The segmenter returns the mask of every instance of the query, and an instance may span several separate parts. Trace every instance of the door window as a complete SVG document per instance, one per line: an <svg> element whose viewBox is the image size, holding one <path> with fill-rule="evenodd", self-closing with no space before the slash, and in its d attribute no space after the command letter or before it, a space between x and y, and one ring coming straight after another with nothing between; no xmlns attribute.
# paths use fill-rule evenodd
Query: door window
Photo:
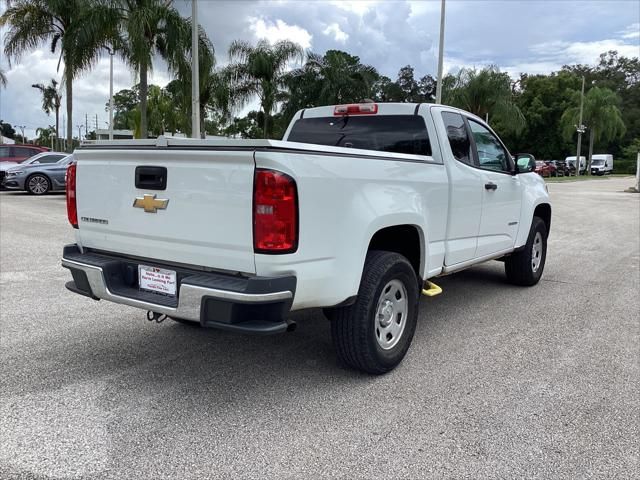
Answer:
<svg viewBox="0 0 640 480"><path fill-rule="evenodd" d="M34 155L36 152L31 149L27 147L14 147L14 156L24 158L28 158Z"/></svg>
<svg viewBox="0 0 640 480"><path fill-rule="evenodd" d="M471 144L463 117L459 114L451 112L443 112L442 117L447 133L448 140L453 154L457 160L470 165L473 165L473 158Z"/></svg>
<svg viewBox="0 0 640 480"><path fill-rule="evenodd" d="M509 157L505 149L495 135L482 125L470 119L469 124L476 146L478 162L480 168L503 172L509 172L512 170Z"/></svg>
<svg viewBox="0 0 640 480"><path fill-rule="evenodd" d="M64 155L46 155L39 158L38 157L38 162L41 164L46 164L55 163L65 157Z"/></svg>

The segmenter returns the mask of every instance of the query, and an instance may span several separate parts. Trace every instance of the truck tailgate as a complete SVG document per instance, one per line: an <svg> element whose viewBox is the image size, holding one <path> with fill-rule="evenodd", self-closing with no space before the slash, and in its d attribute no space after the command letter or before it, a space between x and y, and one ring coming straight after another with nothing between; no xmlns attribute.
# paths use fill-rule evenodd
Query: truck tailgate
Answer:
<svg viewBox="0 0 640 480"><path fill-rule="evenodd" d="M131 149L114 149L83 148L74 152L77 159L77 204L79 225L77 240L84 247L146 258L236 272L255 273L252 225L252 205L254 166L253 149L247 149L234 151L182 149L178 150L153 148ZM166 167L166 189L136 188L136 167ZM168 201L165 208L154 209L150 203L140 201L134 206L136 198L144 201L145 195ZM148 203L148 210L141 207Z"/></svg>

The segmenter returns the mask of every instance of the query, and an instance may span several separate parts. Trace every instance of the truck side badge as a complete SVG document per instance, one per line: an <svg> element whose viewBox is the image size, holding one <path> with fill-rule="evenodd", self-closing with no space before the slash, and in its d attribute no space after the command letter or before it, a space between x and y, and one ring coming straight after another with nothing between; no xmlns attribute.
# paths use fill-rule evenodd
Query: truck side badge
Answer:
<svg viewBox="0 0 640 480"><path fill-rule="evenodd" d="M133 207L138 208L143 208L145 212L150 213L157 213L157 209L166 209L169 202L169 199L156 199L156 194L144 194L143 197L136 197L133 204Z"/></svg>

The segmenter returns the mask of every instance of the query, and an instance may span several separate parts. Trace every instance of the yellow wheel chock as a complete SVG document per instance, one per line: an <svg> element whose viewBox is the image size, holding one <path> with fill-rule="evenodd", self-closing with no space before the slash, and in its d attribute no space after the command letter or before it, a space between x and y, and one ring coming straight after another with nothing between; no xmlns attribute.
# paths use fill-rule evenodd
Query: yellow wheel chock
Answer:
<svg viewBox="0 0 640 480"><path fill-rule="evenodd" d="M438 295L442 293L442 288L432 282L427 280L426 282L425 280L425 288L422 289L422 294L426 296L432 297Z"/></svg>

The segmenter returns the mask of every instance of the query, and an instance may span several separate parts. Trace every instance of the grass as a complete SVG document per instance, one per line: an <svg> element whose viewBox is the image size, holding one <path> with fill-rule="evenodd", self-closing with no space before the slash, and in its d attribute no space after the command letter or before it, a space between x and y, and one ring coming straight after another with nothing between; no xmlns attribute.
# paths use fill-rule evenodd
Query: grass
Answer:
<svg viewBox="0 0 640 480"><path fill-rule="evenodd" d="M608 179L613 177L615 178L630 177L633 175L627 174L612 174L608 175L601 176L591 175L581 175L578 177L574 176L554 177L549 177L544 179L548 183L557 183L578 181L595 180L601 180Z"/></svg>

